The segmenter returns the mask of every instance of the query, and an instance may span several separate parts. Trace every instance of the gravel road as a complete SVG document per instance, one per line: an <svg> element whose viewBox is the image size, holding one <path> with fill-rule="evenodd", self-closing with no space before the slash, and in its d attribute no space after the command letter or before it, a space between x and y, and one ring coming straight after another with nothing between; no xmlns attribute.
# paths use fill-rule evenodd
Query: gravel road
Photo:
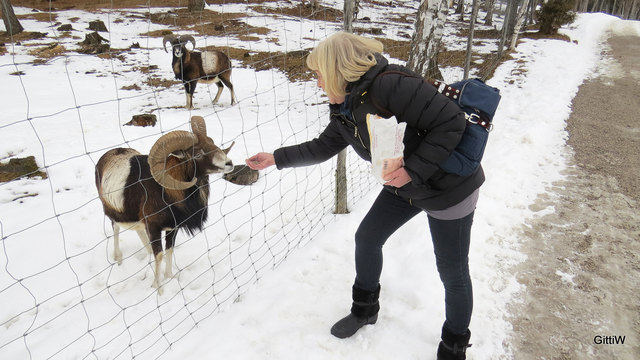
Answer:
<svg viewBox="0 0 640 360"><path fill-rule="evenodd" d="M597 75L583 84L573 102L573 111L566 127L570 135L568 143L574 154L566 179L555 184L530 207L536 212L554 206L556 212L535 218L521 227L522 249L529 258L516 269L517 279L527 287L512 305L509 316L515 335L503 343L517 359L640 359L640 115L640 38L617 28L608 39L608 47Z"/></svg>

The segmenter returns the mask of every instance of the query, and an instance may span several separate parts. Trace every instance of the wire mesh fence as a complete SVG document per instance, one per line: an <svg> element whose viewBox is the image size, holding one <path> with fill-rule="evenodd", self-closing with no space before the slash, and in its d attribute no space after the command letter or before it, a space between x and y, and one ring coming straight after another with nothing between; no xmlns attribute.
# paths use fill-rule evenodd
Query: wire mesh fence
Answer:
<svg viewBox="0 0 640 360"><path fill-rule="evenodd" d="M342 27L341 2L302 3L209 1L206 10L189 14L184 0L176 8L174 2L107 1L91 5L58 0L37 11L14 2L15 10L26 32L8 38L0 55L1 103L4 114L0 118L0 155L3 179L0 183L0 304L0 353L16 358L158 358L204 319L228 308L261 277L308 243L333 221L335 174L332 162L305 168L263 171L255 185L235 185L214 174L209 178L210 194L206 202L210 214L202 231L192 236L180 231L174 249L173 277L162 279L164 294L151 287L155 262L132 230L121 234L123 258L121 265L114 259L113 232L97 194L93 172L98 159L108 149L127 146L146 154L159 137L176 129L187 129L192 114L205 117L210 137L221 146L237 143L229 155L237 165L252 154L316 138L328 121L327 98L319 92L311 73L304 68L304 56L316 43ZM234 65L232 77L239 103L232 106L226 88L218 105L211 105L218 88L200 83L194 95L194 111L184 109L184 91L171 72L171 55L163 50L162 38L168 34L188 34L197 38L198 50L219 49L228 54ZM392 62L405 62L418 5L415 1L363 2L353 31L381 39ZM446 44L441 51L444 79L451 82L461 77L460 52L464 52L464 23L452 19L445 27ZM351 206L377 186L366 163L350 152L347 157L348 199ZM479 27L491 35L476 41L473 75L488 67L495 44L494 29ZM156 126L129 126L129 122L134 114L156 115ZM89 23L99 20L106 24L106 31L94 30ZM86 43L87 34L100 34L98 45ZM32 168L21 168L22 162L32 163Z"/></svg>

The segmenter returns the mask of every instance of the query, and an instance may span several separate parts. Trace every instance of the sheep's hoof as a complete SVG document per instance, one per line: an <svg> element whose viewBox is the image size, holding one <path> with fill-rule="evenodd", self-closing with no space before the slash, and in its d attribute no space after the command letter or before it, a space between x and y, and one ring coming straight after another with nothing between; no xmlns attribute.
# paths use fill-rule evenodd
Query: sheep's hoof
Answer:
<svg viewBox="0 0 640 360"><path fill-rule="evenodd" d="M162 295L163 293L163 288L159 283L159 282L156 278L152 284L152 287L156 289L157 289L159 295Z"/></svg>
<svg viewBox="0 0 640 360"><path fill-rule="evenodd" d="M114 253L114 260L116 261L117 265L121 265L122 263L122 253Z"/></svg>

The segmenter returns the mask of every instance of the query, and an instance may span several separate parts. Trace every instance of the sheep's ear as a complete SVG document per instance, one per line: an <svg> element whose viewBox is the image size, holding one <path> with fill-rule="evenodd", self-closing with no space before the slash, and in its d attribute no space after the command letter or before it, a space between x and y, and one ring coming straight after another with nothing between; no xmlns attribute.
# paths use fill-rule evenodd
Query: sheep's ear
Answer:
<svg viewBox="0 0 640 360"><path fill-rule="evenodd" d="M235 143L235 140L228 148L221 150L226 154L228 154L231 149Z"/></svg>

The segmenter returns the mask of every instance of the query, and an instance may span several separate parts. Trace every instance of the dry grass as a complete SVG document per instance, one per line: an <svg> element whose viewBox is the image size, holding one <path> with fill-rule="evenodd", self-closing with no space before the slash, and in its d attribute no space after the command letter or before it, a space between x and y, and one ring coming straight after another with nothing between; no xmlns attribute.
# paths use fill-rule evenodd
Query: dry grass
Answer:
<svg viewBox="0 0 640 360"><path fill-rule="evenodd" d="M287 53L277 52L266 52L252 51L231 47L206 47L201 50L214 49L224 52L230 58L241 62L243 66L252 68L258 71L276 69L286 74L287 78L291 81L303 81L313 79L314 73L306 67L306 57L309 53L309 50L292 51Z"/></svg>
<svg viewBox="0 0 640 360"><path fill-rule="evenodd" d="M305 81L313 79L315 74L306 67L306 57L309 53L309 49L285 53L275 52L259 52L243 57L242 61L245 66L249 66L259 71L264 70L277 69L285 73L288 79L293 82L298 81Z"/></svg>
<svg viewBox="0 0 640 360"><path fill-rule="evenodd" d="M55 23L57 20L57 14L49 12L32 12L27 14L17 15L15 16L20 20L24 19L35 20L41 22Z"/></svg>
<svg viewBox="0 0 640 360"><path fill-rule="evenodd" d="M85 0L57 0L53 1L41 0L11 0L11 4L14 6L19 6L31 8L43 11L56 10L54 11L75 9L84 10L112 9L125 8L134 8L144 6L149 6L149 1L145 0L119 0L115 1L107 0L93 0L89 1ZM151 2L153 7L171 7L176 6L176 0L155 0ZM183 1L184 4L187 5L187 1Z"/></svg>
<svg viewBox="0 0 640 360"><path fill-rule="evenodd" d="M410 40L404 41L393 40L381 37L376 37L377 40L383 43L384 47L384 51L392 57L405 61L407 61L410 48Z"/></svg>
<svg viewBox="0 0 640 360"><path fill-rule="evenodd" d="M26 41L31 40L41 39L46 37L47 33L23 31L23 32L10 36L5 32L0 32L0 42L3 43L22 42Z"/></svg>
<svg viewBox="0 0 640 360"><path fill-rule="evenodd" d="M35 56L41 59L46 60L59 56L63 55L68 51L65 47L56 43L53 43L42 47L38 47L33 49L28 52L30 55Z"/></svg>
<svg viewBox="0 0 640 360"><path fill-rule="evenodd" d="M177 80L171 79L167 79L159 76L153 75L148 75L150 76L146 77L142 83L151 87L158 88L168 88L181 84L181 82Z"/></svg>
<svg viewBox="0 0 640 360"><path fill-rule="evenodd" d="M251 34L264 35L268 34L272 30L262 27L255 27L237 19L247 16L246 14L238 13L221 13L205 9L204 11L192 13L185 9L178 9L165 13L150 14L151 21L158 24L170 26L181 29L188 29L196 32L201 36L228 36L245 37ZM153 33L162 36L172 33L167 30L153 32Z"/></svg>
<svg viewBox="0 0 640 360"><path fill-rule="evenodd" d="M51 16L48 10L50 5L55 10L73 9L91 10L134 8L147 6L173 8L167 12L148 15L153 23L174 27L173 31L168 29L153 31L141 35L160 38L180 30L194 31L201 37L216 37L231 36L244 41L256 41L266 38L268 42L278 43L279 39L269 36L271 29L251 26L241 20L247 14L241 13L221 13L207 9L196 12L189 12L186 8L188 1L179 2L183 7L176 8L176 0L162 0L150 2L143 0L124 0L120 1L102 0L88 2L77 0L57 0L52 2L41 0L12 0L12 5L30 7L41 11L20 16L45 22L55 21L55 15ZM285 73L290 81L308 80L313 78L313 73L306 68L305 60L309 50L303 50L285 53L261 52L229 47L215 47L243 65L258 70L277 69ZM248 0L254 11L270 16L285 16L306 18L331 22L341 22L343 13L339 10L322 6L314 9L307 3L291 2L291 6L269 6L276 4L271 0ZM367 19L359 19L355 32L374 36L385 45L385 51L395 58L407 61L410 50L410 34L405 35L406 40L391 40L385 37L384 29L373 27L367 23ZM30 54L38 57L35 63L44 63L53 57L62 55L68 50L55 43L31 50ZM444 51L439 52L438 62L440 66L464 67L465 51ZM496 66L499 61L493 54L474 54L472 60L485 74L491 71L483 69ZM180 83L175 80L168 80L150 74L148 69L136 70L149 75L144 83L154 87L169 87ZM475 30L474 37L477 41L498 39L501 35L499 30ZM115 58L125 62L123 53L131 49L109 49L98 56L106 58ZM14 41L23 41L45 37L47 34L24 32L15 36ZM411 24L416 20L414 15L398 15L394 21ZM246 0L207 0L208 4L246 3ZM363 0L381 7L394 6L392 1L376 0ZM468 24L460 23L458 36L466 37L468 33ZM213 48L204 46L203 41L196 36L200 51ZM10 42L5 33L0 33L0 43ZM529 32L522 36L532 38L542 38L536 33ZM7 47L0 45L0 55L7 53ZM131 17L140 17L140 14L130 14Z"/></svg>
<svg viewBox="0 0 640 360"><path fill-rule="evenodd" d="M571 40L568 36L561 34L548 35L539 33L540 32L526 32L522 34L520 38L524 38L537 39L535 40L542 39L551 39L560 40L564 41L571 42Z"/></svg>
<svg viewBox="0 0 640 360"><path fill-rule="evenodd" d="M276 8L269 6L252 6L252 10L271 16L275 14L281 16L299 17L301 18L325 21L330 22L342 22L343 12L338 10L320 5L315 9L311 7L308 3L303 4L301 2L296 1L294 7L280 7ZM250 3L257 3L254 1L250 1Z"/></svg>

